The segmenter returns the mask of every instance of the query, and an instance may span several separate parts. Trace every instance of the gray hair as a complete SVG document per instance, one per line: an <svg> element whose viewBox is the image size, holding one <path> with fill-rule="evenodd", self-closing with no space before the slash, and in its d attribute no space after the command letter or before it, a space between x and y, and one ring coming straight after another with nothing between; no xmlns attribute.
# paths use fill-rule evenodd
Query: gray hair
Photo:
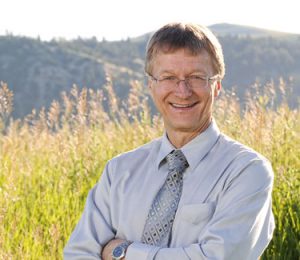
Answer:
<svg viewBox="0 0 300 260"><path fill-rule="evenodd" d="M192 54L196 55L200 53L203 49L207 51L210 56L212 60L212 64L215 74L218 74L220 79L224 78L225 72L225 67L223 54L221 45L216 37L207 27L189 23L171 23L164 26L154 33L149 41L147 47L146 52L145 73L152 74L153 59L157 54L159 52L169 53L175 51L179 49L188 49Z"/></svg>

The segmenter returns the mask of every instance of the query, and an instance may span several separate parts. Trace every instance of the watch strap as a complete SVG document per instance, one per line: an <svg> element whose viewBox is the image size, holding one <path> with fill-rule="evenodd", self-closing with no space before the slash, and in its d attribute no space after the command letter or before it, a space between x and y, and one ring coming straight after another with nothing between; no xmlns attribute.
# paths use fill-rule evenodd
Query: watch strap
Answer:
<svg viewBox="0 0 300 260"><path fill-rule="evenodd" d="M118 248L122 248L123 250L122 256L117 256L119 257L114 256L114 252L112 256L112 258L113 260L117 260L122 259L125 257L126 251L128 247L132 242L130 241L127 241L123 242L116 246L113 250L113 253L116 249Z"/></svg>
<svg viewBox="0 0 300 260"><path fill-rule="evenodd" d="M122 243L118 245L124 248L125 249L129 248L127 247L133 242L129 241L124 241L126 242L122 242Z"/></svg>

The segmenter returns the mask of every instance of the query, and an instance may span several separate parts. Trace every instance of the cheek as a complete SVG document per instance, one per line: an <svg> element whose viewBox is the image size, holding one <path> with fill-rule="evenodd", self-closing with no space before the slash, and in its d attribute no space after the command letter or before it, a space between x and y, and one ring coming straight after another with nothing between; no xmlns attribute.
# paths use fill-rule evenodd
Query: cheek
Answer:
<svg viewBox="0 0 300 260"><path fill-rule="evenodd" d="M150 92L150 93L152 97L152 99L157 109L161 112L161 108L163 107L164 100L164 96L159 91L152 89Z"/></svg>
<svg viewBox="0 0 300 260"><path fill-rule="evenodd" d="M204 93L206 94L202 96L202 103L201 101L203 109L203 110L207 110L211 109L211 107L214 101L214 94L215 94L213 90L211 89L206 92L208 93Z"/></svg>
<svg viewBox="0 0 300 260"><path fill-rule="evenodd" d="M210 100L213 95L214 94L212 89L211 87L207 87L209 88L199 90L199 91L194 94L201 100L204 101Z"/></svg>
<svg viewBox="0 0 300 260"><path fill-rule="evenodd" d="M156 89L152 87L153 88L150 88L151 95L153 99L159 101L157 102L162 102L168 95L169 94L165 92L167 91L163 91L162 89L157 89L159 88Z"/></svg>

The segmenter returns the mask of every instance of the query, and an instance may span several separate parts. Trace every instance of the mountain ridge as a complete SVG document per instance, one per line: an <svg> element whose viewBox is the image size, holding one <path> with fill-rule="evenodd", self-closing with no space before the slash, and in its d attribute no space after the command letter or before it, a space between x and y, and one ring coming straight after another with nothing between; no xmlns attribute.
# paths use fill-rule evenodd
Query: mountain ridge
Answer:
<svg viewBox="0 0 300 260"><path fill-rule="evenodd" d="M14 117L22 117L30 113L32 109L39 109L44 106L48 107L54 99L59 99L61 91L69 91L74 84L81 88L85 87L97 89L102 88L106 83L107 74L112 78L116 93L120 99L126 99L130 90L130 82L136 80L144 83L144 61L146 45L151 33L147 33L137 38L115 41L98 41L95 37L88 39L79 38L71 41L62 40L42 41L38 39L9 35L0 37L0 81L8 83L9 88L13 90L15 97L15 103ZM290 89L291 95L289 102L294 106L298 105L297 97L300 92L300 35L281 35L272 36L267 32L259 37L249 36L257 34L257 30L238 26L219 24L215 31L223 47L226 66L226 75L222 85L228 90L235 86L238 95L242 101L248 86L259 80L262 84L273 80L277 83L280 77L287 81L292 78ZM221 34L230 28L233 33L229 34ZM241 36L242 31L250 33Z"/></svg>
<svg viewBox="0 0 300 260"><path fill-rule="evenodd" d="M253 26L241 25L237 24L223 23L217 23L219 24L215 24L208 26L217 36L225 36L229 35L243 37L296 37L300 37L300 34L297 34L279 31L275 30L271 30Z"/></svg>
<svg viewBox="0 0 300 260"><path fill-rule="evenodd" d="M284 32L273 30L252 26L243 25L227 23L217 23L215 24L209 25L207 26L217 37L222 36L227 36L250 37L284 37L291 38L300 37L300 34L299 34ZM130 38L134 41L145 41L145 39L149 39L151 35L154 32L149 32L139 36Z"/></svg>

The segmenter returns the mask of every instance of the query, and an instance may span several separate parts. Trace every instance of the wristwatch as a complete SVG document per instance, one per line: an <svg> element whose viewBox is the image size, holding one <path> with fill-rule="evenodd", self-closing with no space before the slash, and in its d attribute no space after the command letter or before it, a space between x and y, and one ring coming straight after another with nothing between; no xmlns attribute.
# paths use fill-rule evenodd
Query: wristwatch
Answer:
<svg viewBox="0 0 300 260"><path fill-rule="evenodd" d="M127 242L124 242L120 244L116 247L114 249L112 253L112 259L115 260L120 260L124 258L126 253L126 251L128 247L131 243L130 241L125 241Z"/></svg>

